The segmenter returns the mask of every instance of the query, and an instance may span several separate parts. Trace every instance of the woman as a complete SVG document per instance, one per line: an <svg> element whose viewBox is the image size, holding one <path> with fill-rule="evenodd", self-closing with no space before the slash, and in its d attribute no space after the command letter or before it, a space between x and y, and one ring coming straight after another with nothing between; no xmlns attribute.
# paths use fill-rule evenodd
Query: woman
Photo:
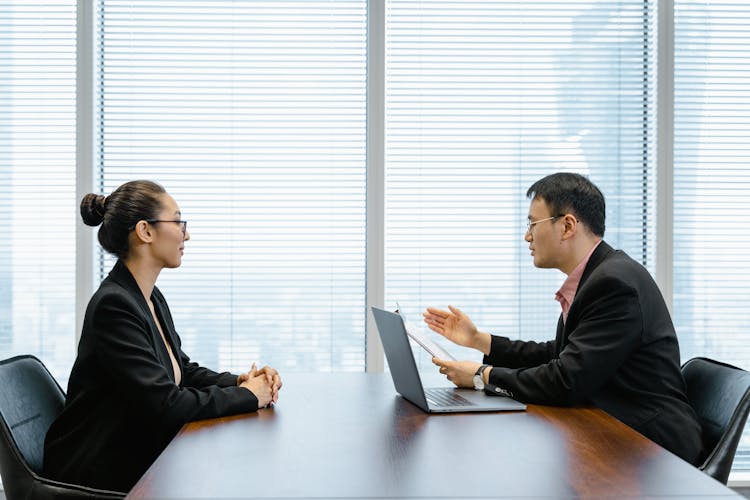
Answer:
<svg viewBox="0 0 750 500"><path fill-rule="evenodd" d="M190 237L176 201L159 185L149 181L132 181L121 186L108 197L87 194L80 203L83 222L92 226L101 225L97 236L103 248L118 257L117 263L89 302L86 312L76 360L72 370L64 409L48 431L45 443L44 474L52 479L104 489L127 491L132 487L186 422L253 411L276 402L282 383L275 369L267 367L257 370L254 365L247 374L217 373L191 362L182 350L167 303L155 284L161 270L180 266L185 243Z"/></svg>

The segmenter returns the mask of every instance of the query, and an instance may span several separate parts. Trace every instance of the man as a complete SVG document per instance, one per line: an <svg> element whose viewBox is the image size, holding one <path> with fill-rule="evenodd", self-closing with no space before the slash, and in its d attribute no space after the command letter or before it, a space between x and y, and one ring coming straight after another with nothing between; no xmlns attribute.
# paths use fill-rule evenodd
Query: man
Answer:
<svg viewBox="0 0 750 500"><path fill-rule="evenodd" d="M679 346L668 310L657 286L647 271L622 251L615 250L602 240L605 227L605 202L601 191L582 175L558 172L534 183L526 193L531 200L526 237L536 268L557 268L568 276L556 296L562 307L555 340L543 343L518 341L478 331L468 316L450 305L448 311L428 307L423 319L431 329L457 344L474 348L484 353L484 362L432 360L454 384L509 395L524 402L559 406L594 404L690 463L696 464L703 457L701 433L697 418L686 397L686 387L680 371Z"/></svg>

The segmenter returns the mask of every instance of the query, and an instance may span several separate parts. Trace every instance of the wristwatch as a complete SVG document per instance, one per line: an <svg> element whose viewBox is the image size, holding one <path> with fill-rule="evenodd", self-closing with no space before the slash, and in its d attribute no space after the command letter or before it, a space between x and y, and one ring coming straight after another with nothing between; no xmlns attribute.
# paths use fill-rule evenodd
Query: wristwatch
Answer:
<svg viewBox="0 0 750 500"><path fill-rule="evenodd" d="M483 378L483 373L485 369L492 365L482 364L478 369L475 374L473 378L473 383L475 390L484 390L485 384Z"/></svg>

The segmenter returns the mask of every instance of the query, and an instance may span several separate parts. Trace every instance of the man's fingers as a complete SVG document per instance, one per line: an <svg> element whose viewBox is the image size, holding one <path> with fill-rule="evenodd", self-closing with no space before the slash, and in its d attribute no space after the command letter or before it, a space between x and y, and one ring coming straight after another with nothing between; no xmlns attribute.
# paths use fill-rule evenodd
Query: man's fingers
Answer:
<svg viewBox="0 0 750 500"><path fill-rule="evenodd" d="M432 315L442 318L445 318L449 316L448 312L443 310L431 307L427 307L427 312Z"/></svg>
<svg viewBox="0 0 750 500"><path fill-rule="evenodd" d="M432 359L432 361L435 365L443 367L447 367L450 362L446 360L443 360L439 358L433 356Z"/></svg>
<svg viewBox="0 0 750 500"><path fill-rule="evenodd" d="M451 305L448 306L448 307L450 311L454 314L459 317L461 317L463 313L462 312L461 310Z"/></svg>

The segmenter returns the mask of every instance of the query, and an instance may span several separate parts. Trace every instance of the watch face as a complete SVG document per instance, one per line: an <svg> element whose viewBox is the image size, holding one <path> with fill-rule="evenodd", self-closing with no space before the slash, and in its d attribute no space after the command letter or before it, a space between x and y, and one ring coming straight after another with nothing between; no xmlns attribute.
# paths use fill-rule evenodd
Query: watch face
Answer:
<svg viewBox="0 0 750 500"><path fill-rule="evenodd" d="M473 379L474 387L476 390L480 390L484 389L484 383L481 375L475 375Z"/></svg>

